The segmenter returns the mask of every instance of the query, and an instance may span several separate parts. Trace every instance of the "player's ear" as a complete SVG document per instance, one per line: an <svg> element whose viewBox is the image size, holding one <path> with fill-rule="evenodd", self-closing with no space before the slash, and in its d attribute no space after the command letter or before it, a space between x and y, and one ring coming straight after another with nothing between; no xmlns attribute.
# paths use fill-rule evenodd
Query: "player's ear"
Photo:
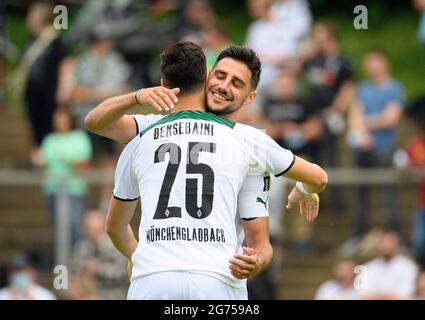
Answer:
<svg viewBox="0 0 425 320"><path fill-rule="evenodd" d="M248 105L249 104L255 99L257 95L257 91L253 90L255 91L251 91L245 100L244 105Z"/></svg>
<svg viewBox="0 0 425 320"><path fill-rule="evenodd" d="M163 79L161 77L160 82L160 86L165 87L166 87Z"/></svg>

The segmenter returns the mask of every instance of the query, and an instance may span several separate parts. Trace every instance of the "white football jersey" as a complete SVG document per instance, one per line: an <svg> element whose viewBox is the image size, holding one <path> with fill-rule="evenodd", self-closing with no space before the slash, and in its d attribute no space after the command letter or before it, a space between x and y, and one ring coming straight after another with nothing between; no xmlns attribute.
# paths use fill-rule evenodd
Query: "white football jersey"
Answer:
<svg viewBox="0 0 425 320"><path fill-rule="evenodd" d="M249 219L261 217L269 217L269 208L268 204L270 187L271 181L268 173L264 175L247 175L238 194L238 204L237 202L238 217L243 217L243 219ZM131 115L135 121L136 125L136 129L135 136L152 124L162 119L165 116L152 114L146 115L136 114L138 115ZM241 238L243 243L244 237L243 230L241 228ZM239 211L243 213L241 215Z"/></svg>
<svg viewBox="0 0 425 320"><path fill-rule="evenodd" d="M294 155L289 151L282 148L262 131L249 126L238 124L210 113L190 110L173 113L148 126L134 139L124 149L117 164L114 195L119 200L134 200L141 196L142 214L139 230L139 244L132 257L133 265L133 278L157 272L182 270L210 274L235 287L243 286L245 282L233 277L228 268L228 261L240 247L239 231L236 227L238 196L245 178L248 174L262 175L269 172L276 175L284 174L294 163ZM242 219L245 210L239 210Z"/></svg>

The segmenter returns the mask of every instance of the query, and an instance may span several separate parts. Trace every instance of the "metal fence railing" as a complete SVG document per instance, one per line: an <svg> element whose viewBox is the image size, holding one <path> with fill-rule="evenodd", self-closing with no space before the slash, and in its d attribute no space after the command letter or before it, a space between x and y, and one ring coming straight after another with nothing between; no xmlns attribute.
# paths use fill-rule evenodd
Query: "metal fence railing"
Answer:
<svg viewBox="0 0 425 320"><path fill-rule="evenodd" d="M424 179L421 174L407 174L403 171L394 169L374 168L363 169L353 168L328 168L327 170L329 178L329 185L345 186L366 185L374 186L379 185L415 185ZM55 265L67 265L71 252L70 217L68 201L69 199L66 194L66 185L67 181L63 181L57 197L56 206L57 217L55 227L55 249ZM42 173L25 170L0 170L0 188L17 187L40 186L42 182L43 177ZM89 186L102 186L113 183L113 175L104 172L106 171L92 169L84 172L84 178Z"/></svg>

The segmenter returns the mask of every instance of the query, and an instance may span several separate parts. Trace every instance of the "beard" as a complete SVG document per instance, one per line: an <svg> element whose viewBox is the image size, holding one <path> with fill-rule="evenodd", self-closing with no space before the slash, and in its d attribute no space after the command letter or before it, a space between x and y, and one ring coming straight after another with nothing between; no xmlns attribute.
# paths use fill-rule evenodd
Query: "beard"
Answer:
<svg viewBox="0 0 425 320"><path fill-rule="evenodd" d="M231 104L219 110L210 108L209 106L207 96L205 106L207 112L210 112L220 116L223 116L234 113L235 112L241 108L244 104L248 96L248 95L239 103L241 104Z"/></svg>
<svg viewBox="0 0 425 320"><path fill-rule="evenodd" d="M206 107L206 111L213 113L217 115L222 116L234 113L235 112L240 109L243 105L243 103L242 103L238 106L230 105L222 109L218 110L210 109L207 103Z"/></svg>

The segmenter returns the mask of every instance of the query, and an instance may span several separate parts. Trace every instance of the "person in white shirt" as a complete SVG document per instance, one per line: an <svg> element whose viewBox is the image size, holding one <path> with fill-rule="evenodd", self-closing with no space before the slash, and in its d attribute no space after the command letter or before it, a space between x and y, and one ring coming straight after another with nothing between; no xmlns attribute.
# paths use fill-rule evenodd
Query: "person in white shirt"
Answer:
<svg viewBox="0 0 425 320"><path fill-rule="evenodd" d="M418 268L414 261L406 256L399 253L399 238L398 234L392 231L384 231L378 244L378 256L374 259L365 264L365 271L363 279L365 281L365 285L362 291L361 299L381 299L379 300L407 299L412 296L415 290L415 284L418 272Z"/></svg>
<svg viewBox="0 0 425 320"><path fill-rule="evenodd" d="M55 295L47 289L42 287L36 283L36 271L27 261L25 257L17 256L12 261L9 277L9 286L0 290L0 300L56 300Z"/></svg>
<svg viewBox="0 0 425 320"><path fill-rule="evenodd" d="M334 279L327 281L320 286L316 294L315 299L318 300L357 300L359 297L359 291L354 288L355 273L354 272L355 265L354 261L350 260L340 260L335 266L333 271L334 275Z"/></svg>
<svg viewBox="0 0 425 320"><path fill-rule="evenodd" d="M236 254L227 268L229 254L240 251L239 233L235 229L236 197L244 177L249 171L280 173L302 181L294 190L289 202L290 207L301 200L302 212L306 214L307 220L312 221L317 215L318 196L310 193L322 191L327 181L326 173L318 167L292 155L292 153L277 146L273 140L257 129L237 124L224 118L204 112L206 67L199 77L185 62L205 65L205 59L201 49L194 44L180 43L170 47L161 55L163 76L163 84L169 88L175 87L175 79L184 79L192 85L182 82L178 84L181 94L174 112L145 129L127 145L118 164L114 194L108 215L107 230L118 250L133 260L132 281L129 292L129 298L206 298L246 299L246 283L239 281L263 270L271 260L263 254L262 248L243 248L243 255ZM255 98L255 88L259 79L259 72L251 78L251 70L261 66L255 54L247 48L233 46L225 50L215 67L213 79L207 94L212 96L209 107L224 114L231 113ZM154 201L142 201L143 213L138 244L128 226L139 195ZM111 98L108 103L124 106L138 101L144 96L143 91L139 94ZM247 231L243 222L247 244L255 243L255 237L264 237L264 228L260 227L257 232ZM161 98L155 101L165 103L169 98L163 90ZM245 64L244 59L254 59L254 65ZM196 74L199 83L188 80ZM191 174L198 174L202 179L198 182ZM158 169L166 172L161 174L154 174ZM182 56L173 54L180 49ZM178 250L167 249L167 245L173 247ZM152 163L149 154L154 154ZM190 138L196 142L184 141ZM170 277L176 281L167 281ZM178 168L185 168L186 173Z"/></svg>
<svg viewBox="0 0 425 320"><path fill-rule="evenodd" d="M425 300L425 271L421 271L418 276L417 278L416 285L416 289L414 294L412 298L414 300Z"/></svg>

